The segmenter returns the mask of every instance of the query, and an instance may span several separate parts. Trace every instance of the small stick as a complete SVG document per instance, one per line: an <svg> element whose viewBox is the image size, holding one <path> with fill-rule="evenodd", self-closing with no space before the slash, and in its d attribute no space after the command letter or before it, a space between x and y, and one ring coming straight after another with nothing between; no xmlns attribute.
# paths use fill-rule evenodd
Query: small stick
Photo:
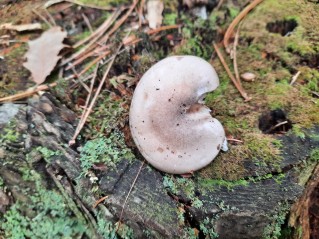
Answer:
<svg viewBox="0 0 319 239"><path fill-rule="evenodd" d="M143 15L143 9L145 4L145 0L141 0L140 6L138 10L139 20L139 28L141 28L142 24L142 19L144 18Z"/></svg>
<svg viewBox="0 0 319 239"><path fill-rule="evenodd" d="M72 66L76 66L82 62L86 59L90 57L95 55L96 54L100 54L98 53L103 52L111 47L109 46L111 45L103 45L105 46L98 47L92 51L91 51L86 54L85 54L78 58L76 60L69 64L70 65L66 67L65 70L67 70L71 69Z"/></svg>
<svg viewBox="0 0 319 239"><path fill-rule="evenodd" d="M290 84L291 85L293 85L297 80L301 72L302 71L298 71L292 78L292 80Z"/></svg>
<svg viewBox="0 0 319 239"><path fill-rule="evenodd" d="M55 26L57 25L53 17L47 9L48 8L44 8L44 12L46 13L50 20L54 27Z"/></svg>
<svg viewBox="0 0 319 239"><path fill-rule="evenodd" d="M119 222L118 226L119 225L117 229L118 231L121 222L122 220L122 218L126 204L130 194L133 189L134 186L142 169L144 165L145 161L145 159L142 163L136 176L132 183L131 187L126 197L122 207L121 213L119 218Z"/></svg>
<svg viewBox="0 0 319 239"><path fill-rule="evenodd" d="M47 1L44 5L45 8L47 8L55 4L62 2L67 2L79 5L80 6L92 8L96 9L107 10L114 10L114 7L107 7L97 6L93 4L91 4L83 3L82 1L74 0L51 0Z"/></svg>
<svg viewBox="0 0 319 239"><path fill-rule="evenodd" d="M227 138L226 137L227 141L232 141L240 143L244 143L242 142L244 141L236 139L232 138Z"/></svg>
<svg viewBox="0 0 319 239"><path fill-rule="evenodd" d="M102 43L106 42L113 33L125 22L132 12L137 4L139 0L134 0L132 4L124 16L120 18L110 30L100 41Z"/></svg>
<svg viewBox="0 0 319 239"><path fill-rule="evenodd" d="M90 40L90 42L86 45L80 50L67 59L63 60L61 64L58 66L62 66L68 63L74 59L76 59L82 56L92 49L92 47L104 33L114 22L119 14L119 12L117 12L117 13L110 16L108 20L104 23L103 24L103 28L102 28L95 34L96 33L91 34L95 36L92 40L91 37L91 36L79 42L72 47L76 48L83 44L87 41Z"/></svg>
<svg viewBox="0 0 319 239"><path fill-rule="evenodd" d="M27 91L13 95L1 98L0 99L0 103L10 102L21 99L26 98L40 91L47 90L52 87L56 86L58 84L55 82L48 85L40 85L34 88L28 89Z"/></svg>
<svg viewBox="0 0 319 239"><path fill-rule="evenodd" d="M279 127L288 123L288 121L284 121L282 122L281 122L272 127L265 132L268 133Z"/></svg>
<svg viewBox="0 0 319 239"><path fill-rule="evenodd" d="M51 23L44 17L35 9L32 9L33 14L34 13L44 21L49 27L53 27Z"/></svg>
<svg viewBox="0 0 319 239"><path fill-rule="evenodd" d="M102 201L106 200L109 196L105 196L97 200L93 206L93 208L96 208Z"/></svg>
<svg viewBox="0 0 319 239"><path fill-rule="evenodd" d="M80 72L78 76L80 76L90 69L93 65L97 63L102 59L111 53L109 52L111 51L107 51L105 52L98 57L96 58L90 63Z"/></svg>
<svg viewBox="0 0 319 239"><path fill-rule="evenodd" d="M237 81L240 86L241 84L240 77L239 75L237 61L237 48L239 36L239 26L236 32L233 48L233 61L235 76Z"/></svg>
<svg viewBox="0 0 319 239"><path fill-rule="evenodd" d="M243 98L247 101L251 100L251 96L250 98L245 91L242 87L243 86L239 85L234 76L230 70L221 53L219 50L219 49L215 43L213 43L213 45L218 56L228 75L231 79L237 89Z"/></svg>
<svg viewBox="0 0 319 239"><path fill-rule="evenodd" d="M171 25L167 26L162 26L155 29L151 29L147 31L147 34L151 35L159 32L162 31L173 29L179 28L181 25Z"/></svg>
<svg viewBox="0 0 319 239"><path fill-rule="evenodd" d="M71 140L69 141L69 145L72 145L83 127L88 117L91 112L99 94L100 94L102 87L103 86L105 82L109 72L121 47L122 47L122 43L119 48L117 50L113 58L108 65L107 69L105 72L101 81L89 106L83 116L83 118L78 125L75 133Z"/></svg>
<svg viewBox="0 0 319 239"><path fill-rule="evenodd" d="M250 11L254 8L260 3L264 0L255 0L252 2L244 9L239 14L232 22L229 26L224 36L224 38L223 43L226 50L227 51L228 51L229 41L230 37L234 30L236 26L248 13Z"/></svg>
<svg viewBox="0 0 319 239"><path fill-rule="evenodd" d="M219 0L218 4L214 10L217 11L218 11L222 4L223 4L224 0Z"/></svg>
<svg viewBox="0 0 319 239"><path fill-rule="evenodd" d="M79 41L75 44L74 43L73 48L77 48L87 42L96 37L100 37L110 26L117 17L117 16L119 13L119 11L115 11L117 12L112 13L110 17L99 27L89 36L84 39Z"/></svg>
<svg viewBox="0 0 319 239"><path fill-rule="evenodd" d="M319 97L319 93L314 91L311 91L311 93L317 97Z"/></svg>
<svg viewBox="0 0 319 239"><path fill-rule="evenodd" d="M83 13L81 14L88 28L92 35L93 32L93 29L87 16Z"/></svg>

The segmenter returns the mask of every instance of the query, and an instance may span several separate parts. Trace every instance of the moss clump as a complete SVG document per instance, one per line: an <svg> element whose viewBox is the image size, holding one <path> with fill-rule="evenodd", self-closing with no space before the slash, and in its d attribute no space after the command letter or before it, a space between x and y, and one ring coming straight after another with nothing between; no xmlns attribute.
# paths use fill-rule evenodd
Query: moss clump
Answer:
<svg viewBox="0 0 319 239"><path fill-rule="evenodd" d="M201 187L204 191L207 190L212 191L217 187L225 187L229 190L232 190L234 187L239 186L246 186L250 183L248 182L250 181L242 179L234 181L229 181L221 179L215 179L203 178L199 180L199 182Z"/></svg>
<svg viewBox="0 0 319 239"><path fill-rule="evenodd" d="M184 195L188 198L187 199L191 200L192 206L196 208L201 208L203 204L203 202L196 196L195 189L195 183L192 179L188 178L189 179L184 178L180 178L170 175L171 176L167 175L163 177L163 183L165 188L169 190L172 194L179 195Z"/></svg>
<svg viewBox="0 0 319 239"><path fill-rule="evenodd" d="M29 170L25 169L25 174L24 179L35 183L35 190L31 195L29 190L30 199L28 202L22 201L17 201L4 215L2 219L0 219L0 229L4 231L5 238L74 238L84 234L87 229L85 222L75 216L69 208L65 199L56 190L48 190L40 184L40 175L33 170Z"/></svg>
<svg viewBox="0 0 319 239"><path fill-rule="evenodd" d="M105 135L109 134L113 129L123 127L128 116L129 102L125 97L121 98L116 97L108 94L102 94L99 98L97 105L94 111L90 114L87 126L85 129L84 134L87 138L91 138L98 133Z"/></svg>
<svg viewBox="0 0 319 239"><path fill-rule="evenodd" d="M81 158L80 156L81 166L84 174L87 174L89 169L96 163L103 163L109 167L114 167L119 162L124 159L126 160L130 160L134 158L134 156L130 149L127 147L124 141L124 135L119 130L115 130L107 137L100 137L93 140L88 141L84 146L81 151Z"/></svg>
<svg viewBox="0 0 319 239"><path fill-rule="evenodd" d="M277 239L282 238L282 225L285 223L287 214L289 213L289 210L290 208L288 203L284 203L283 205L279 205L280 207L277 212L273 215L271 219L272 223L265 227L263 235L263 239Z"/></svg>
<svg viewBox="0 0 319 239"><path fill-rule="evenodd" d="M97 230L101 237L105 239L115 239L119 238L118 235L123 239L129 239L134 238L133 230L131 228L124 224L119 222L117 223L113 223L106 220L99 214L96 215L97 219Z"/></svg>
<svg viewBox="0 0 319 239"><path fill-rule="evenodd" d="M27 70L22 65L25 57L23 57L27 50L27 46L17 43L5 56L5 61L0 62L0 72L1 76L0 87L0 97L4 97L15 93L19 90L27 89L29 87L34 84L30 81L26 81L29 74Z"/></svg>
<svg viewBox="0 0 319 239"><path fill-rule="evenodd" d="M319 161L319 148L315 148L317 149L313 149L310 154L310 160L315 161Z"/></svg>
<svg viewBox="0 0 319 239"><path fill-rule="evenodd" d="M3 130L2 134L0 138L0 146L5 145L8 143L12 142L16 142L19 138L20 134L17 131L15 127L15 122L11 120Z"/></svg>
<svg viewBox="0 0 319 239"><path fill-rule="evenodd" d="M236 145L231 145L227 153L220 153L214 161L208 166L201 171L200 170L200 175L205 178L209 178L229 180L231 181L238 180L246 175L246 171L244 165L245 160L251 160L257 165L261 167L275 167L279 166L282 158L280 154L281 153L280 149L282 145L280 141L271 136L262 134L258 132L252 132L244 134L242 139L243 143Z"/></svg>
<svg viewBox="0 0 319 239"><path fill-rule="evenodd" d="M210 24L210 22L199 19L193 20L185 15L182 15L181 19L179 20L183 22L182 34L183 38L181 43L175 48L173 54L176 55L193 55L201 57L207 60L211 58L212 52L212 48L211 43L215 34L215 30L214 30L216 26Z"/></svg>

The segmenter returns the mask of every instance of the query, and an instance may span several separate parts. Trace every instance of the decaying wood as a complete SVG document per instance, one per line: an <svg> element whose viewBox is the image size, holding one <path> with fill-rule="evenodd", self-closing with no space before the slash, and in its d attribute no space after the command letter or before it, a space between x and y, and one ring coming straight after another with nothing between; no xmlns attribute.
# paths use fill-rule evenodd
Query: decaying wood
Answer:
<svg viewBox="0 0 319 239"><path fill-rule="evenodd" d="M304 160L308 158L311 149L319 146L319 142L313 140L307 136L303 139L290 135L282 136L283 150L283 159L279 168L257 167L251 160L247 160L246 166L247 172L247 185L239 185L229 188L220 185L208 191L205 185L195 184L197 194L203 205L198 208L192 205L191 201L186 192L177 195L168 189L164 188L162 174L149 166L142 167L142 162L137 159L131 162L125 159L116 164L116 168L95 172L98 179L99 190L108 196L95 207L95 202L99 199L92 190L93 184L88 177L79 177L81 171L78 152L66 146L74 133L76 122L76 115L49 94L44 94L40 98L29 101L28 105L16 105L12 104L0 106L0 133L13 119L16 125L15 130L23 135L15 143L0 145L0 164L4 166L0 167L0 175L13 197L28 200L28 196L17 190L17 185L24 187L32 187L29 182L24 181L19 170L21 166L35 168L44 176L43 181L44 185L55 185L68 200L75 214L89 225L86 235L91 238L97 238L96 219L93 215L97 212L103 213L105 220L115 222L119 221L126 196L127 200L123 216L123 222L131 227L134 231L135 238L143 238L145 230L151 231L153 238L181 238L183 228L178 219L178 212L184 213L186 222L199 231L199 223L208 218L212 219L211 225L220 238L249 238L261 238L265 230L275 224L277 215L287 215L290 207L299 198L301 203L312 191L306 191L302 197L304 186L298 183L299 171L293 169L303 165ZM25 159L27 153L40 146L47 147L51 150L62 152L62 154L51 158L47 161L40 155L34 157L34 162L29 165ZM318 167L316 167L314 175L307 188L315 188L318 174ZM284 175L280 182L275 180L275 176L280 173ZM309 134L319 134L319 128L313 128ZM261 177L272 173L274 178ZM293 209L300 208L302 204L298 203ZM139 178L135 177L140 169ZM135 187L131 183L136 179ZM282 210L284 204L287 211ZM131 189L130 197L127 196Z"/></svg>

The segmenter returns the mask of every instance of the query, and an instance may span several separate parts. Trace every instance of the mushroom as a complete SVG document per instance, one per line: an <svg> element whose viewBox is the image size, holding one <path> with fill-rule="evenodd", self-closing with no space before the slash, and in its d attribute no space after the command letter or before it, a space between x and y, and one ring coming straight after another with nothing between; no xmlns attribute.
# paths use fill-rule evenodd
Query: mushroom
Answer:
<svg viewBox="0 0 319 239"><path fill-rule="evenodd" d="M218 87L219 83L218 77L213 67L207 62L199 57L191 56L172 56L160 61L149 69L143 76L136 87L133 97L130 110L130 127L133 138L138 148L147 161L156 168L167 173L178 174L188 173L202 168L209 164L218 154L225 140L225 133L223 127L219 121L211 117L209 108L202 104L206 93L212 91Z"/></svg>

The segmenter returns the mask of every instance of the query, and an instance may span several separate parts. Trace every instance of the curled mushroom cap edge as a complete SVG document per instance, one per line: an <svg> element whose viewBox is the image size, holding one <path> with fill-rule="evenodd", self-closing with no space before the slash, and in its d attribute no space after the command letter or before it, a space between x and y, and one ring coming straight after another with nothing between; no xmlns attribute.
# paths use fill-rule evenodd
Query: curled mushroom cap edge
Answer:
<svg viewBox="0 0 319 239"><path fill-rule="evenodd" d="M171 56L160 61L153 66L143 75L136 88L133 97L130 110L130 127L133 138L138 148L147 161L156 168L162 171L174 174L179 174L188 173L202 168L209 164L218 154L222 146L225 139L225 134L222 124L216 119L211 117L210 113L210 109L203 104L203 100L206 94L217 88L219 84L219 79L213 67L206 61L198 57L192 56Z"/></svg>

